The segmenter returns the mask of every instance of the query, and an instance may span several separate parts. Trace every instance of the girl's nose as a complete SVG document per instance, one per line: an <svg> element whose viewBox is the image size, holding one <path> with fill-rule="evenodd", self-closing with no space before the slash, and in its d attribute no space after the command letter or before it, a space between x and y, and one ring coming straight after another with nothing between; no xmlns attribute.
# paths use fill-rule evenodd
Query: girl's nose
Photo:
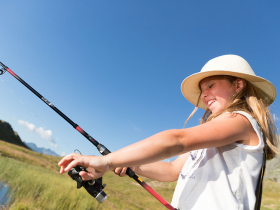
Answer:
<svg viewBox="0 0 280 210"><path fill-rule="evenodd" d="M201 99L205 98L208 94L208 92L206 91L202 91L201 95Z"/></svg>

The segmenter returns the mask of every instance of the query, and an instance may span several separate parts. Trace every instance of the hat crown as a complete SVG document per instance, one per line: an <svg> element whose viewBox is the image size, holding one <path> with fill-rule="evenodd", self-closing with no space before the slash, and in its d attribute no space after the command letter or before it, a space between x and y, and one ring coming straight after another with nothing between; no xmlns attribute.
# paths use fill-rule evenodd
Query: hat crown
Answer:
<svg viewBox="0 0 280 210"><path fill-rule="evenodd" d="M254 72L249 64L246 60L239 56L235 55L224 55L212 59L207 62L203 67L201 70L201 72L215 71L229 71L238 73L247 74L254 76L256 76Z"/></svg>

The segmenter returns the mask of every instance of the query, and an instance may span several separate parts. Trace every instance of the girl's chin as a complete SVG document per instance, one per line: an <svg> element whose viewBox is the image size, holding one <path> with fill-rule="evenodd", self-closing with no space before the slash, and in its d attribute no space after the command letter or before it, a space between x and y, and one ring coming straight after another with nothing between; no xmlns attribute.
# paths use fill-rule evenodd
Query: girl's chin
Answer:
<svg viewBox="0 0 280 210"><path fill-rule="evenodd" d="M212 113L212 114L216 114L220 112L221 110L222 112L222 109L218 107L211 107L210 110ZM211 110L211 108L212 108L212 109Z"/></svg>
<svg viewBox="0 0 280 210"><path fill-rule="evenodd" d="M222 108L221 105L217 103L216 102L216 101L212 103L208 108L211 112L213 114L219 113L219 112L223 110L223 106Z"/></svg>

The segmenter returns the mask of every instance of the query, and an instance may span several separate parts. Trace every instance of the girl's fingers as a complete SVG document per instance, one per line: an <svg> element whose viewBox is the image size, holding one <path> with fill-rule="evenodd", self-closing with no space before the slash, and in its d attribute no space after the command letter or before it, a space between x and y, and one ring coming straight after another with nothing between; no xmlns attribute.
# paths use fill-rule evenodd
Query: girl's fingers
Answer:
<svg viewBox="0 0 280 210"><path fill-rule="evenodd" d="M69 154L71 155L68 155L61 159L61 160L58 164L60 167L61 165L60 172L58 173L63 174L65 171L65 167L73 160L73 156L70 156L73 154Z"/></svg>
<svg viewBox="0 0 280 210"><path fill-rule="evenodd" d="M113 170L116 175L119 175L122 169L123 168L119 167L114 169Z"/></svg>
<svg viewBox="0 0 280 210"><path fill-rule="evenodd" d="M122 177L126 176L127 167L123 167L121 171L120 176Z"/></svg>
<svg viewBox="0 0 280 210"><path fill-rule="evenodd" d="M76 159L75 159L72 161L65 167L64 171L69 171L69 170L77 165L80 165L86 168L89 166L85 165L85 163L82 158L78 158Z"/></svg>
<svg viewBox="0 0 280 210"><path fill-rule="evenodd" d="M69 171L69 170L77 165L80 165L84 167L89 167L85 163L86 158L88 158L88 156L83 156L79 154L73 153L64 157L58 164L60 166L61 166L60 172L61 174L65 172L65 171Z"/></svg>
<svg viewBox="0 0 280 210"><path fill-rule="evenodd" d="M59 173L62 174L64 173L64 166L61 166L60 171Z"/></svg>
<svg viewBox="0 0 280 210"><path fill-rule="evenodd" d="M121 177L127 176L126 175L126 173L127 167L119 167L113 170L115 174L120 176Z"/></svg>
<svg viewBox="0 0 280 210"><path fill-rule="evenodd" d="M89 156L83 156L79 154L73 153L72 154L65 156L57 165L61 166L60 171L61 174L65 172L78 165L85 167L89 173L82 171L80 175L85 180L90 180L98 178L103 176L109 169L109 167L106 161L103 156L99 157Z"/></svg>
<svg viewBox="0 0 280 210"><path fill-rule="evenodd" d="M84 171L81 171L79 174L82 178L85 182L86 181L96 179L92 173L88 173Z"/></svg>
<svg viewBox="0 0 280 210"><path fill-rule="evenodd" d="M81 156L80 154L79 154L74 153L70 154L61 159L61 161L57 164L60 166L67 164L72 161L72 160L77 158Z"/></svg>
<svg viewBox="0 0 280 210"><path fill-rule="evenodd" d="M60 166L61 166L60 170L60 174L62 174L66 171L68 171L73 167L74 167L80 163L81 162L83 162L77 159L80 159L81 155L79 154L73 153L68 155L63 158L62 159L58 164Z"/></svg>

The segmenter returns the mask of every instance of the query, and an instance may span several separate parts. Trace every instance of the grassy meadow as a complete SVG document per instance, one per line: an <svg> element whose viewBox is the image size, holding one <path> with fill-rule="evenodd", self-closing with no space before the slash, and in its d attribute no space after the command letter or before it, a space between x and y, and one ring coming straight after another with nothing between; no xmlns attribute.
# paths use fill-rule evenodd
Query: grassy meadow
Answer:
<svg viewBox="0 0 280 210"><path fill-rule="evenodd" d="M137 183L132 179L128 177L122 178L117 177L114 173L107 173L103 178L103 182L107 185L104 190L108 197L101 205L91 196L87 192L84 188L76 189L76 182L71 179L66 173L62 175L58 174L59 168L57 164L61 158L47 155L43 155L15 145L0 140L0 163L1 167L0 174L0 178L4 183L8 183L11 189L11 194L13 198L11 205L6 209L15 210L42 209L50 210L51 209L90 209L98 210L121 209L125 210L130 209L164 209L166 208ZM176 183L162 183L143 178L143 180L159 193L163 197L170 202Z"/></svg>
<svg viewBox="0 0 280 210"><path fill-rule="evenodd" d="M71 179L67 174L59 175L59 168L57 164L61 158L47 155L43 155L15 145L0 140L0 163L1 167L0 174L0 179L5 183L9 184L11 189L12 201L10 205L6 207L2 207L2 209L18 210L39 209L45 210L55 209L59 209L108 210L113 209L130 210L167 209L131 178L120 178L112 173L107 173L103 178L103 182L107 185L104 190L108 196L107 200L101 205L91 196L87 192L84 188L76 189L76 182ZM280 184L269 180L265 180L263 197L262 210L280 209ZM153 189L170 203L176 183L162 183L143 178Z"/></svg>

